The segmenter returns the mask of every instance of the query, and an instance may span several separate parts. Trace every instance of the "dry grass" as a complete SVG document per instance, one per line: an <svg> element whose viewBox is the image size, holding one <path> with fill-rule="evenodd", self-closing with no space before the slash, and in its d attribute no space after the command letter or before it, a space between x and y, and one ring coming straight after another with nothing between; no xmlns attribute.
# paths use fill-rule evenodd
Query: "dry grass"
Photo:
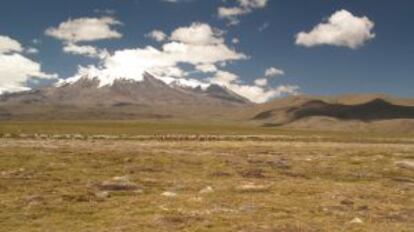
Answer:
<svg viewBox="0 0 414 232"><path fill-rule="evenodd" d="M414 159L414 145L402 143L393 144L340 142L272 141L159 141L155 140L141 141L113 140L68 140L0 139L0 231L7 231L414 231L414 171L394 165L396 161ZM112 192L102 186L108 183L116 187ZM131 184L125 189L117 187L116 183ZM359 218L364 223L350 223L355 218Z"/></svg>

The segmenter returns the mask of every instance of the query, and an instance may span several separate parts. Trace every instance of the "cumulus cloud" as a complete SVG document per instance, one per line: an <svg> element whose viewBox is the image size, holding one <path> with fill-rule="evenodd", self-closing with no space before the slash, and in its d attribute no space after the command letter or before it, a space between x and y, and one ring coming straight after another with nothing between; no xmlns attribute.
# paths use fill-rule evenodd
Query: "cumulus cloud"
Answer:
<svg viewBox="0 0 414 232"><path fill-rule="evenodd" d="M0 35L0 53L19 52L23 51L23 48L21 44L17 41L7 36Z"/></svg>
<svg viewBox="0 0 414 232"><path fill-rule="evenodd" d="M286 95L295 95L299 94L299 87L294 85L281 85L275 88L265 88L261 86L248 85L244 84L228 84L226 87L238 94L245 97L251 101L257 103L264 103L272 99Z"/></svg>
<svg viewBox="0 0 414 232"><path fill-rule="evenodd" d="M41 65L38 63L25 57L20 54L15 53L13 54L0 54L0 94L7 92L13 92L27 90L31 89L25 84L32 78L47 79L53 79L57 78L57 74L48 74L41 71Z"/></svg>
<svg viewBox="0 0 414 232"><path fill-rule="evenodd" d="M123 77L135 80L142 80L142 74L146 71L154 72L154 70L164 70L173 68L182 63L189 64L207 69L207 65L212 65L215 63L222 61L244 59L246 55L237 52L228 48L224 45L206 45L202 46L198 45L187 44L176 42L171 42L166 44L160 49L149 46L144 48L128 49L115 51L114 54L110 55L103 60L103 65L99 67L93 67L91 68L93 75L105 77L106 76L110 79L109 82L114 81L110 78L115 78Z"/></svg>
<svg viewBox="0 0 414 232"><path fill-rule="evenodd" d="M93 41L107 39L117 39L122 37L122 34L110 27L112 26L121 24L120 22L112 17L91 18L87 18L70 19L67 21L60 23L58 27L51 27L46 30L45 34L60 40L73 43L78 42Z"/></svg>
<svg viewBox="0 0 414 232"><path fill-rule="evenodd" d="M256 79L254 83L256 84L254 85L261 86L267 86L268 84L268 80L265 78L258 78L260 79Z"/></svg>
<svg viewBox="0 0 414 232"><path fill-rule="evenodd" d="M229 25L236 25L240 22L238 17L242 15L248 14L252 12L253 10L263 8L267 6L268 0L237 0L237 6L229 7L219 7L218 10L218 17L223 19L227 19L229 21Z"/></svg>
<svg viewBox="0 0 414 232"><path fill-rule="evenodd" d="M150 38L158 42L160 42L164 41L167 37L167 36L163 31L159 30L154 30L145 35L148 38Z"/></svg>
<svg viewBox="0 0 414 232"><path fill-rule="evenodd" d="M283 75L286 73L282 70L274 67L271 67L265 70L265 77L273 77Z"/></svg>
<svg viewBox="0 0 414 232"><path fill-rule="evenodd" d="M249 10L241 7L219 7L218 10L218 16L221 18L231 18L245 14L249 13Z"/></svg>
<svg viewBox="0 0 414 232"><path fill-rule="evenodd" d="M99 49L93 46L85 45L78 45L73 43L69 43L65 45L64 44L63 50L65 53L77 55L81 55L94 58L104 58L109 53L105 50Z"/></svg>
<svg viewBox="0 0 414 232"><path fill-rule="evenodd" d="M24 49L22 45L17 41L7 36L0 35L0 94L7 92L13 92L27 90L31 88L27 87L27 82L33 78L44 79L53 79L57 78L57 74L50 74L42 72L40 64L24 56L20 53L24 52L29 53L33 53L32 48Z"/></svg>
<svg viewBox="0 0 414 232"><path fill-rule="evenodd" d="M239 53L223 44L205 45L198 45L188 44L177 42L171 42L163 45L163 56L175 61L179 63L187 63L196 65L199 64L213 64L219 62L221 62L246 59L247 57L244 53Z"/></svg>
<svg viewBox="0 0 414 232"><path fill-rule="evenodd" d="M240 6L247 8L261 8L265 7L268 1L269 0L238 0Z"/></svg>
<svg viewBox="0 0 414 232"><path fill-rule="evenodd" d="M233 84L229 86L229 90L230 89L238 94L247 98L253 102L258 103L264 103L270 100L281 96L288 95L295 95L299 94L299 89L301 89L297 86L291 85L282 85L275 88L264 88L259 86L249 85L245 85Z"/></svg>
<svg viewBox="0 0 414 232"><path fill-rule="evenodd" d="M223 33L220 29L212 28L209 24L196 22L187 27L180 27L173 31L170 37L170 40L185 43L187 44L202 45L223 44L224 40L222 37Z"/></svg>
<svg viewBox="0 0 414 232"><path fill-rule="evenodd" d="M356 49L364 45L368 41L374 39L375 35L372 31L375 24L367 17L358 17L346 10L341 10L336 12L328 18L326 22L323 22L314 27L310 32L301 32L296 35L296 44L307 47L312 47L320 45L329 45L345 47Z"/></svg>
<svg viewBox="0 0 414 232"><path fill-rule="evenodd" d="M144 72L148 71L166 80L172 77L183 77L188 74L179 68L179 64L188 64L194 66L196 71L208 73L213 73L217 71L216 64L237 60L246 59L247 56L230 48L225 44L221 34L206 24L198 23L194 23L187 27L181 27L173 31L169 37L169 41L157 48L149 46L142 48L125 49L116 51L103 57L99 65L95 66L81 67L76 75L67 81L72 81L84 75L93 76L98 76L102 79L101 84L103 85L110 84L119 77L140 81ZM84 53L96 54L94 49L90 48ZM202 34L195 37L188 33L192 31Z"/></svg>
<svg viewBox="0 0 414 232"><path fill-rule="evenodd" d="M258 85L255 80L255 85L251 85L243 83L237 75L233 73L225 71L219 70L213 78L209 79L209 82L223 86L236 93L240 95L245 97L251 101L257 103L263 103L268 101L274 98L279 97L285 95L295 95L299 94L300 87L293 85L280 85L275 88L271 88L267 87L267 79L262 80L258 79L260 83Z"/></svg>
<svg viewBox="0 0 414 232"><path fill-rule="evenodd" d="M195 68L198 71L205 73L214 73L218 71L217 67L215 66L217 65L211 64L198 64L200 65L196 65Z"/></svg>
<svg viewBox="0 0 414 232"><path fill-rule="evenodd" d="M227 86L237 81L238 81L239 77L237 75L230 72L220 70L218 71L217 71L214 77L210 79L211 82L216 84L223 85L227 85Z"/></svg>
<svg viewBox="0 0 414 232"><path fill-rule="evenodd" d="M111 27L115 25L121 25L122 23L112 17L103 17L99 18L86 18L70 19L67 21L60 23L58 27L51 27L46 30L44 34L63 41L63 51L66 53L76 55L80 55L93 58L103 58L107 55L107 51L104 49L99 49L90 45L80 45L81 42L89 42L107 39L118 39L122 37L122 35Z"/></svg>

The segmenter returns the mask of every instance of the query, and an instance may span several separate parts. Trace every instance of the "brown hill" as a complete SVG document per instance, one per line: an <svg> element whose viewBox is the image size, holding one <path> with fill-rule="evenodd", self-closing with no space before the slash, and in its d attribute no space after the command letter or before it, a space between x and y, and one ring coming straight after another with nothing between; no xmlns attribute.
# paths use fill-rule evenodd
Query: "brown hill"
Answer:
<svg viewBox="0 0 414 232"><path fill-rule="evenodd" d="M379 95L349 96L315 98L304 96L291 97L274 101L257 107L265 109L251 117L252 120L267 126L280 126L301 129L343 130L368 130L373 131L377 130L386 131L409 131L414 132L414 105L412 100L408 99L401 99L389 97L378 98ZM363 101L368 99L368 103Z"/></svg>

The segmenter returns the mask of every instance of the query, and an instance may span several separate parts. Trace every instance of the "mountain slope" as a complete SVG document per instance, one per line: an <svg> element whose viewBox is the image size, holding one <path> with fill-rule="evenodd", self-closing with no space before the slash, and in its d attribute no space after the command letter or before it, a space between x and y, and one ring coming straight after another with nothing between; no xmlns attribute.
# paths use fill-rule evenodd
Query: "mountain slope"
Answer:
<svg viewBox="0 0 414 232"><path fill-rule="evenodd" d="M32 91L0 95L0 118L8 118L23 117L27 118L40 116L48 118L89 118L112 118L171 117L179 114L180 116L202 114L206 116L219 114L224 108L239 108L251 104L248 100L225 88L217 85L191 87L174 83L168 84L146 72L141 81L121 79L114 80L113 84L101 86L99 77L83 77L73 82L63 83L57 86L47 87Z"/></svg>
<svg viewBox="0 0 414 232"><path fill-rule="evenodd" d="M268 126L280 126L299 129L347 130L368 130L373 131L377 130L386 131L414 131L414 105L411 100L407 99L386 98L387 100L380 98L367 97L367 95L361 98L351 95L352 99L346 98L342 96L338 98L314 98L306 96L292 97L283 99L256 107L262 107L260 111L251 117L253 121L261 123ZM370 101L361 103L361 99L367 99ZM391 101L404 104L398 104L387 101ZM337 102L346 102L346 104Z"/></svg>
<svg viewBox="0 0 414 232"><path fill-rule="evenodd" d="M17 103L21 102L26 103L36 102L38 103L68 105L87 106L94 106L98 105L111 106L117 104L156 105L180 104L185 105L191 104L198 105L216 105L249 104L248 100L220 86L209 86L206 90L181 87L176 85L169 85L149 74L145 73L142 81L137 81L122 79L117 79L111 85L99 86L100 82L98 77L91 78L89 77L83 77L73 83L65 83L57 87L48 87L34 91L3 95L0 99L1 103Z"/></svg>
<svg viewBox="0 0 414 232"><path fill-rule="evenodd" d="M342 120L358 120L367 122L374 121L392 119L414 119L414 107L395 105L388 102L382 99L376 99L366 103L353 105L335 104L326 103L319 100L310 101L297 108L292 108L287 112L292 115L292 120L296 120L307 117L320 116L330 117Z"/></svg>

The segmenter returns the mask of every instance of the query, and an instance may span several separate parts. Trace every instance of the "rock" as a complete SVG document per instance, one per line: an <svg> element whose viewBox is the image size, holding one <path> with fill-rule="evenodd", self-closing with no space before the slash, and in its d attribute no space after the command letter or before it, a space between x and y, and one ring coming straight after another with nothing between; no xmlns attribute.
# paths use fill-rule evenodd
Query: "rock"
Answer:
<svg viewBox="0 0 414 232"><path fill-rule="evenodd" d="M369 206L367 205L361 205L363 206L359 206L358 209L360 211L365 211L369 210Z"/></svg>
<svg viewBox="0 0 414 232"><path fill-rule="evenodd" d="M129 182L130 180L128 176L118 176L111 178L115 181L124 182Z"/></svg>
<svg viewBox="0 0 414 232"><path fill-rule="evenodd" d="M164 192L160 195L167 197L176 197L177 195L177 193L166 191L167 192Z"/></svg>
<svg viewBox="0 0 414 232"><path fill-rule="evenodd" d="M110 197L110 193L107 191L101 191L99 192L95 192L95 194L94 194L97 198L102 200Z"/></svg>
<svg viewBox="0 0 414 232"><path fill-rule="evenodd" d="M291 165L290 164L287 160L283 159L279 159L270 161L269 160L269 164L272 168L277 169L285 169L283 170L291 169Z"/></svg>
<svg viewBox="0 0 414 232"><path fill-rule="evenodd" d="M342 205L352 206L354 203L354 202L348 199L345 199L340 202Z"/></svg>
<svg viewBox="0 0 414 232"><path fill-rule="evenodd" d="M144 190L142 189L136 189L138 190L134 190L133 192L139 194L145 193L144 192Z"/></svg>
<svg viewBox="0 0 414 232"><path fill-rule="evenodd" d="M137 185L131 182L121 182L107 181L102 182L104 183L99 184L99 189L105 191L135 191L139 189Z"/></svg>
<svg viewBox="0 0 414 232"><path fill-rule="evenodd" d="M45 200L43 196L39 195L30 195L32 196L27 196L29 197L24 198L25 202L30 206L37 205L41 203Z"/></svg>
<svg viewBox="0 0 414 232"><path fill-rule="evenodd" d="M242 192L262 192L267 191L269 190L271 186L269 185L261 185L250 183L249 183L237 187L236 190Z"/></svg>
<svg viewBox="0 0 414 232"><path fill-rule="evenodd" d="M13 135L9 133L5 133L4 135L3 133L3 138L11 138L12 136Z"/></svg>
<svg viewBox="0 0 414 232"><path fill-rule="evenodd" d="M130 157L126 157L125 159L124 157L124 162L129 163L133 161L134 160Z"/></svg>
<svg viewBox="0 0 414 232"><path fill-rule="evenodd" d="M214 189L210 186L208 186L199 191L200 194L206 194L214 192Z"/></svg>
<svg viewBox="0 0 414 232"><path fill-rule="evenodd" d="M363 224L363 222L360 218L356 217L350 221L350 224Z"/></svg>
<svg viewBox="0 0 414 232"><path fill-rule="evenodd" d="M399 161L395 162L395 165L401 168L409 169L413 171L414 171L414 161L410 160L401 160L403 161Z"/></svg>
<svg viewBox="0 0 414 232"><path fill-rule="evenodd" d="M240 175L245 178L265 178L265 174L264 176L263 171L262 169L251 169L247 170L240 172Z"/></svg>

